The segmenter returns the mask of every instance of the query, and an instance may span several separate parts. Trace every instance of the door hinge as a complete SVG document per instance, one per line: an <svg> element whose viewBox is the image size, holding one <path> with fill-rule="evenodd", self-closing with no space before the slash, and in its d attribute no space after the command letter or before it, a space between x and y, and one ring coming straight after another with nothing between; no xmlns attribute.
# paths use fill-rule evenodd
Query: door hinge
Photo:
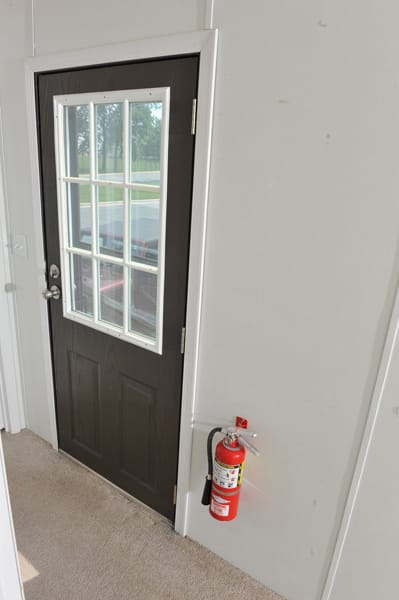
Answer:
<svg viewBox="0 0 399 600"><path fill-rule="evenodd" d="M192 104L192 115L191 130L191 134L194 135L196 134L196 130L197 112L197 100L198 99L194 98Z"/></svg>
<svg viewBox="0 0 399 600"><path fill-rule="evenodd" d="M184 354L185 352L185 344L186 332L186 328L184 327L182 327L181 334L181 341L180 350L181 354Z"/></svg>
<svg viewBox="0 0 399 600"><path fill-rule="evenodd" d="M177 497L177 484L175 484L173 488L173 505L176 505Z"/></svg>

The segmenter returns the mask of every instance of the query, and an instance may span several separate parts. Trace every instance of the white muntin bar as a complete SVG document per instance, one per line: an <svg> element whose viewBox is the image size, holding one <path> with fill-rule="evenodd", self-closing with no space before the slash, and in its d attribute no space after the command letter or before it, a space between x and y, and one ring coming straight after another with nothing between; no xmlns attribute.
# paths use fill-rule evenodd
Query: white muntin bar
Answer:
<svg viewBox="0 0 399 600"><path fill-rule="evenodd" d="M65 255L64 248L69 245L69 238L71 230L69 217L70 211L68 196L67 191L67 184L63 183L62 176L65 172L66 164L69 151L66 151L66 145L62 143L65 138L65 130L68 126L68 119L64 119L64 107L55 101L54 102L55 128L55 143L58 150L56 154L58 215L59 224L60 246L60 261L63 295L62 293L63 313L70 311L72 303L70 282L72 273L69 256ZM69 134L66 139L69 141ZM69 168L69 158L68 160L68 170Z"/></svg>
<svg viewBox="0 0 399 600"><path fill-rule="evenodd" d="M128 263L127 261L127 266L136 270L154 274L156 275L160 272L158 266L150 265L145 263L141 263L136 261L129 261Z"/></svg>
<svg viewBox="0 0 399 600"><path fill-rule="evenodd" d="M130 165L131 161L130 156L130 138L129 133L130 129L129 122L130 124L129 113L129 101L124 99L123 108L123 145L124 167L124 183L125 185L129 183L130 171Z"/></svg>
<svg viewBox="0 0 399 600"><path fill-rule="evenodd" d="M130 172L130 146L129 125L130 121L129 116L129 102L125 98L123 106L123 141L124 163L124 182L125 186L124 191L124 258L123 279L124 283L123 294L123 331L128 334L129 327L130 305L129 272L126 262L130 260L131 245L130 242L130 211L129 207L130 203L130 192L126 185L128 183Z"/></svg>
<svg viewBox="0 0 399 600"><path fill-rule="evenodd" d="M128 188L129 189L141 191L148 191L152 192L159 193L160 189L160 185L152 184L148 184L133 182L115 181L89 177L72 177L66 176L62 178L65 183L88 184L93 184L98 186L111 187L122 189Z"/></svg>
<svg viewBox="0 0 399 600"><path fill-rule="evenodd" d="M92 232L91 236L92 240L92 280L93 302L93 317L95 322L97 322L99 317L98 312L99 284L98 267L98 263L95 256L98 250L97 202L96 189L92 182L95 177L96 165L95 150L96 146L95 133L95 110L93 102L89 102L89 146L90 168L90 192L91 198Z"/></svg>
<svg viewBox="0 0 399 600"><path fill-rule="evenodd" d="M160 192L160 232L158 246L158 258L159 272L157 280L156 322L156 348L158 353L162 355L163 333L163 314L164 292L165 262L166 221L167 201L167 183L168 161L169 129L170 97L170 88L165 88L162 104L162 118L161 137L160 160L161 189Z"/></svg>
<svg viewBox="0 0 399 600"><path fill-rule="evenodd" d="M64 248L65 252L72 254L72 253L78 255L90 258L94 255L93 254L90 250L87 250L79 248L75 248L71 246L68 246Z"/></svg>

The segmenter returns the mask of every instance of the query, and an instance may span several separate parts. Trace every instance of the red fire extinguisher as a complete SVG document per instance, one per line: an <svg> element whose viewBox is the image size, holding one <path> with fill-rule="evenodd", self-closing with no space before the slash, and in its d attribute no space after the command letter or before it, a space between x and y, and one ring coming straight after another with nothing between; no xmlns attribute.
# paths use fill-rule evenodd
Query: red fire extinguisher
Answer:
<svg viewBox="0 0 399 600"><path fill-rule="evenodd" d="M230 521L236 517L238 508L242 479L242 474L245 460L246 448L258 456L259 452L244 436L256 437L256 434L240 427L231 427L225 428L217 427L212 429L208 437L207 447L208 459L208 473L202 499L202 505L208 505L211 516L220 521ZM216 445L214 461L212 455L212 443L214 435L219 432L224 433L224 438Z"/></svg>

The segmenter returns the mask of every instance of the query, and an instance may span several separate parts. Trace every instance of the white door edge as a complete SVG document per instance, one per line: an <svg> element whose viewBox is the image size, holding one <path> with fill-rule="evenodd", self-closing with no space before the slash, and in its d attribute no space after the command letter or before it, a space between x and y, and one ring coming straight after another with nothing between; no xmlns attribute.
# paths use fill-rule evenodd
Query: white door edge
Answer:
<svg viewBox="0 0 399 600"><path fill-rule="evenodd" d="M200 332L208 195L217 46L218 30L206 30L189 33L134 41L116 45L110 45L45 56L30 58L25 64L29 147L32 178L32 195L37 263L38 293L46 286L43 241L42 218L36 122L34 77L37 72L134 60L199 53L200 59L196 145L195 150L188 288L187 294L186 342L183 378L176 514L175 530L182 535L186 534L193 430L192 425L196 400L196 387ZM48 326L47 307L43 301L40 315L42 338L42 351L46 376L47 402L51 428L51 441L54 448L58 448L50 343Z"/></svg>
<svg viewBox="0 0 399 600"><path fill-rule="evenodd" d="M330 565L322 593L321 600L330 600L346 540L357 500L359 490L363 476L374 432L388 377L395 346L398 342L399 322L399 289L398 287L388 328L381 360L362 438L350 488L348 494Z"/></svg>
<svg viewBox="0 0 399 600"><path fill-rule="evenodd" d="M0 431L5 428L4 407L3 409L4 399L3 401L4 395L2 379L2 378L0 375Z"/></svg>
<svg viewBox="0 0 399 600"><path fill-rule="evenodd" d="M0 421L3 416L3 425L9 433L16 433L25 427L25 422L22 379L21 374L19 352L19 342L14 292L15 288L10 253L10 239L8 223L8 214L6 206L6 183L4 175L4 159L1 106L0 108L0 380Z"/></svg>
<svg viewBox="0 0 399 600"><path fill-rule="evenodd" d="M1 437L0 438L0 538L1 542L0 547L0 598L16 600L24 600L23 587L20 572L14 530L5 469Z"/></svg>

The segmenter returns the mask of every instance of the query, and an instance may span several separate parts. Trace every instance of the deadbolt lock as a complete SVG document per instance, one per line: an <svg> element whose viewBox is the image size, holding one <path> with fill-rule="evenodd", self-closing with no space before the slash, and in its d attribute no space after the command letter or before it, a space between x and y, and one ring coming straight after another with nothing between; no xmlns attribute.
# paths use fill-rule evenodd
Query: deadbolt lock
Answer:
<svg viewBox="0 0 399 600"><path fill-rule="evenodd" d="M51 264L50 268L49 269L49 273L50 277L54 279L58 279L60 275L60 271L59 267L55 264Z"/></svg>

